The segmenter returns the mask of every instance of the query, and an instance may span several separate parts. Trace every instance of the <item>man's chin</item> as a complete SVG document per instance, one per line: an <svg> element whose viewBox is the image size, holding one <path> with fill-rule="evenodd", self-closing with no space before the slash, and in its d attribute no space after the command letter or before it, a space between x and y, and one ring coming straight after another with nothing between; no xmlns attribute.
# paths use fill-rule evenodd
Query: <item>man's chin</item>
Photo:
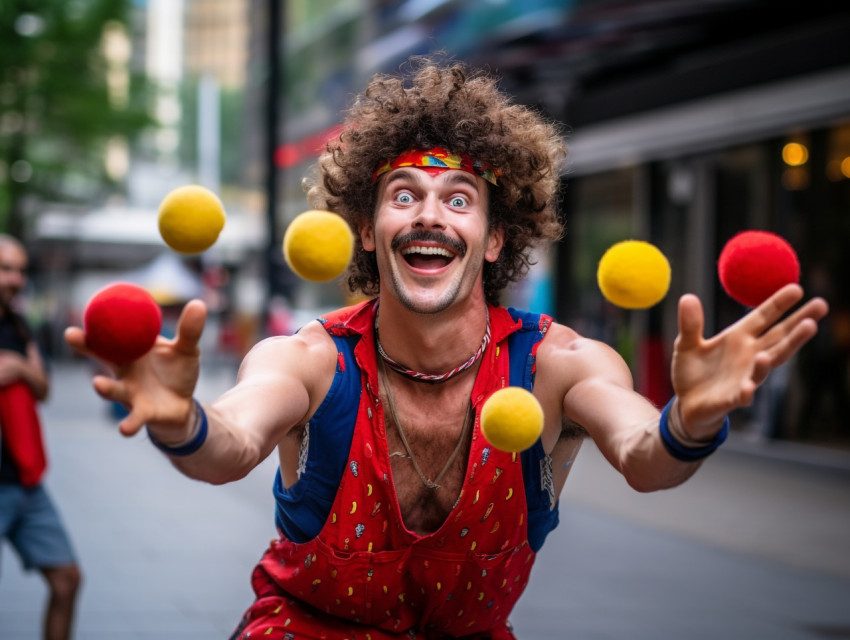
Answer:
<svg viewBox="0 0 850 640"><path fill-rule="evenodd" d="M399 296L400 301L404 307L411 311L422 314L434 314L439 313L449 308L456 299L456 295L451 295L450 292L443 291L438 295L432 295L436 292L429 292L430 295L418 295L414 292L406 291Z"/></svg>
<svg viewBox="0 0 850 640"><path fill-rule="evenodd" d="M404 277L396 271L392 278L392 290L395 296L406 309L420 314L434 314L443 311L451 306L457 299L459 290L457 281L450 276L442 277L438 276L418 278L407 272Z"/></svg>

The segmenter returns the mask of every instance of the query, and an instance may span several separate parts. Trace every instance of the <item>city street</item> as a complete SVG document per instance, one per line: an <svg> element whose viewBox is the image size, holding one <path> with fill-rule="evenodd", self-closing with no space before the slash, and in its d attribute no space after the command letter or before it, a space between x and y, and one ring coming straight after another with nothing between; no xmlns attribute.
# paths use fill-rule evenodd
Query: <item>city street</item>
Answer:
<svg viewBox="0 0 850 640"><path fill-rule="evenodd" d="M590 441L584 444L561 500L561 522L537 560L530 585L512 617L519 640L650 639L792 640L850 638L850 466L842 456L825 457L798 447L769 448L731 439L690 481L675 490L638 495L611 469ZM91 389L89 364L81 362L57 364L53 372L53 396L42 408L51 466L46 482L70 530L85 576L76 627L78 640L226 639L251 599L250 571L274 533L271 485L277 464L270 458L242 481L216 488L181 477L143 435L128 439L118 434L107 406ZM38 574L25 574L8 546L3 546L0 562L0 640L38 639L45 589ZM233 382L234 367L205 368L197 397L207 401Z"/></svg>

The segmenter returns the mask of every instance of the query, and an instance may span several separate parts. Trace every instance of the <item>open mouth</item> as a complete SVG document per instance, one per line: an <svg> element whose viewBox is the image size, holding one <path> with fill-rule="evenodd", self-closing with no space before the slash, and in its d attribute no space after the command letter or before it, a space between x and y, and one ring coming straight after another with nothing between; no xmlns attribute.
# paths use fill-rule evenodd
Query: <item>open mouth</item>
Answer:
<svg viewBox="0 0 850 640"><path fill-rule="evenodd" d="M406 247L402 249L401 253L405 261L412 267L416 269L429 270L435 270L444 268L454 259L455 253L443 247L414 245Z"/></svg>

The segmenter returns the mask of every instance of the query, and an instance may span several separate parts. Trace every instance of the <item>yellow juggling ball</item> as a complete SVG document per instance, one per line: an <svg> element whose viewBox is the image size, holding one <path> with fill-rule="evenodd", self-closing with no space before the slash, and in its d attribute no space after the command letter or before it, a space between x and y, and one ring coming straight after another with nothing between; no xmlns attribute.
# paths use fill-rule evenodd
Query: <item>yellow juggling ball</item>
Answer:
<svg viewBox="0 0 850 640"><path fill-rule="evenodd" d="M167 245L175 251L185 254L196 254L201 253L213 245L216 241L225 224L226 217L222 203L212 191L197 185L187 185L175 189L168 193L161 203L159 209L158 222L160 234Z"/></svg>
<svg viewBox="0 0 850 640"><path fill-rule="evenodd" d="M521 387L511 386L497 391L490 396L481 409L481 430L486 440L496 448L508 452L517 452L522 451L533 445L542 433L544 418L542 408L532 393Z"/></svg>
<svg viewBox="0 0 850 640"><path fill-rule="evenodd" d="M599 262L597 273L597 279L601 292L607 300L616 305L628 309L646 309L658 303L667 293L671 278L671 270L668 260L660 250L648 242L637 240L627 240L615 244L606 251Z"/></svg>
<svg viewBox="0 0 850 640"><path fill-rule="evenodd" d="M332 280L344 272L353 256L354 236L347 222L336 213L320 210L309 210L295 217L288 226L283 239L283 255L290 268L300 277L306 280L320 282Z"/></svg>

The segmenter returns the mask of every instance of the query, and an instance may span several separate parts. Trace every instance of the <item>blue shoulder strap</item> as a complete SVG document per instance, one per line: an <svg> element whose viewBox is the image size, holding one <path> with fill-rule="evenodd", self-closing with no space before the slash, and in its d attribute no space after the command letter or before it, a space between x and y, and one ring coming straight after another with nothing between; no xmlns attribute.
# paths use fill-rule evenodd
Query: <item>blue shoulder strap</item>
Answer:
<svg viewBox="0 0 850 640"><path fill-rule="evenodd" d="M542 442L539 438L532 446L521 453L525 491L528 510L528 528L529 544L535 552L541 548L546 537L559 523L558 507L552 508L551 461L543 449ZM546 328L541 324L541 314L507 308L514 321L522 320L522 327L508 337L508 346L510 366L510 384L532 391L535 377L536 345L542 340Z"/></svg>

